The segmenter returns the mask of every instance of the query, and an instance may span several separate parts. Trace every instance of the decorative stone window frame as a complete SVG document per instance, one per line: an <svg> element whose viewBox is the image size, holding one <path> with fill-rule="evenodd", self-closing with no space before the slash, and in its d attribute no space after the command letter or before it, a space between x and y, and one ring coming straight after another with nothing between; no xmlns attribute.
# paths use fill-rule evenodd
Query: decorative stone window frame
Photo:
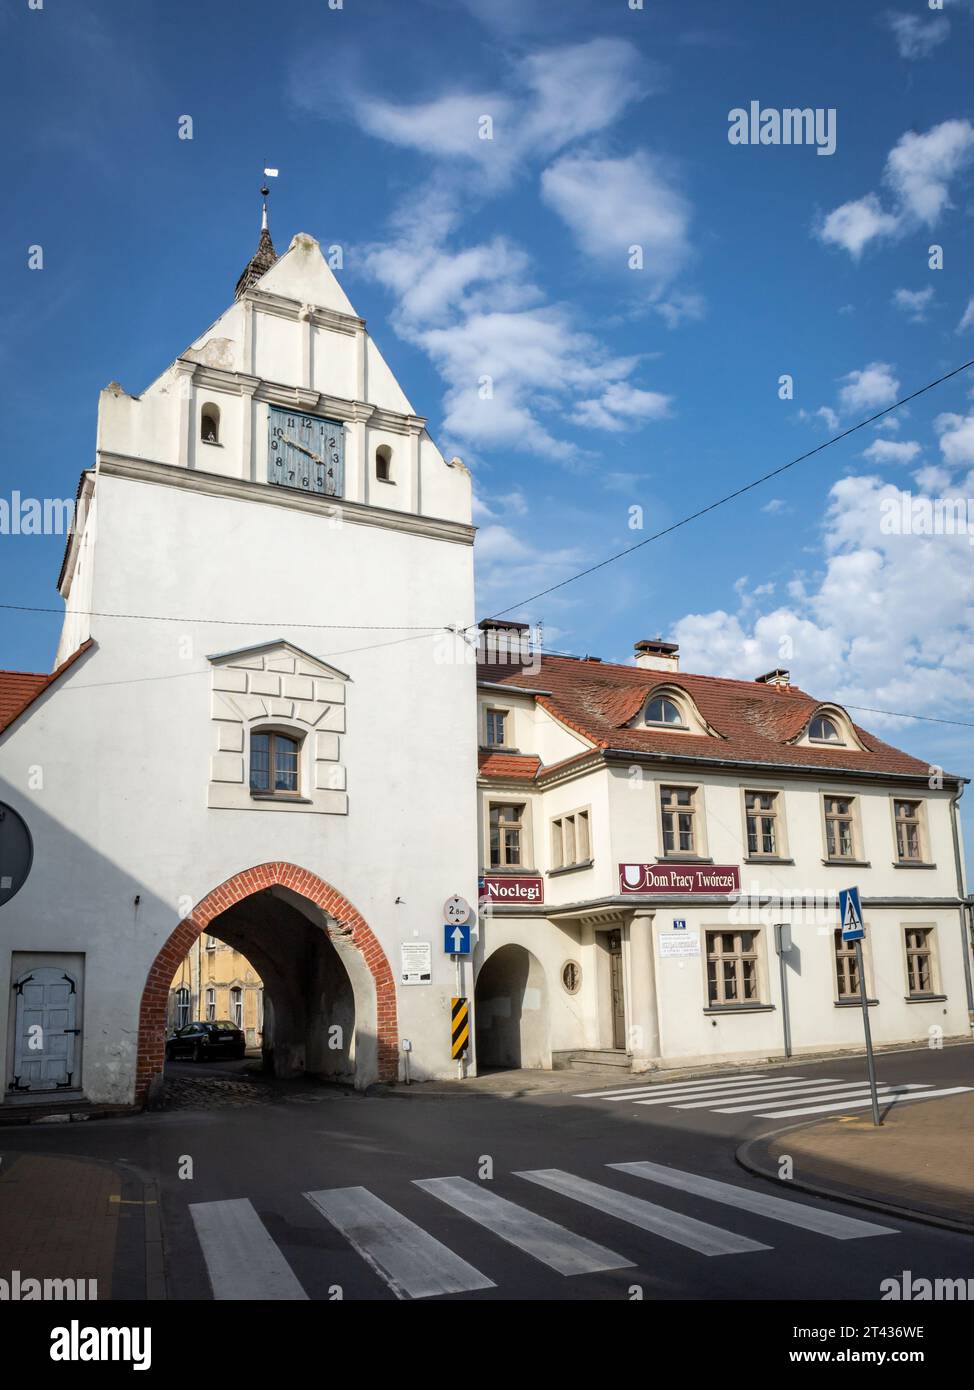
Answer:
<svg viewBox="0 0 974 1390"><path fill-rule="evenodd" d="M774 1007L771 1001L767 954L767 932L760 924L740 923L704 923L701 928L702 942L701 958L704 1010L705 1014L715 1014L771 1011ZM712 1002L710 997L709 964L710 957L709 940L712 935L729 935L735 938L747 933L754 937L753 951L745 954L755 962L756 999L750 1000L739 999L726 1002ZM742 959L734 953L728 953L729 958ZM720 959L726 958L720 953Z"/></svg>
<svg viewBox="0 0 974 1390"><path fill-rule="evenodd" d="M290 813L348 814L345 768L341 760L341 737L346 729L345 699L348 676L280 638L273 642L211 656L211 719L213 735L207 803L210 808ZM250 785L250 740L253 733L275 730L300 740L298 794L251 793Z"/></svg>
<svg viewBox="0 0 974 1390"><path fill-rule="evenodd" d="M839 987L839 965L838 954L840 949L841 927L833 927L829 939L832 969L834 1003L836 1007L850 1007L861 1008L861 995L841 995ZM869 923L865 921L866 937L861 941L865 981L860 981L860 988L865 987L867 1005L876 1005L873 959L872 954L872 936ZM851 948L855 943L849 943Z"/></svg>
<svg viewBox="0 0 974 1390"><path fill-rule="evenodd" d="M533 822L533 799L520 790L503 791L491 789L483 798L483 822L482 861L486 872L495 875L536 873ZM520 836L521 862L516 865L492 866L490 848L490 816L492 807L518 805L523 807Z"/></svg>

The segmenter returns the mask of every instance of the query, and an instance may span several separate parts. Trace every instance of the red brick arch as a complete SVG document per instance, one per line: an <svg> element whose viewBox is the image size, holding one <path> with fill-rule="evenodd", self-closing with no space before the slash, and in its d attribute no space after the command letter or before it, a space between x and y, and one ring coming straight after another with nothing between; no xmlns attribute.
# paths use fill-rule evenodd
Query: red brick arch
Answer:
<svg viewBox="0 0 974 1390"><path fill-rule="evenodd" d="M157 955L149 971L141 999L136 1077L136 1104L144 1104L150 1082L163 1071L167 1004L171 981L179 965L197 938L220 914L242 900L265 889L280 885L299 894L338 920L362 955L375 981L377 1014L378 1076L381 1081L396 1080L398 1065L398 1032L395 982L386 955L369 925L353 905L332 886L308 871L284 862L270 862L250 868L231 877L202 899L174 930Z"/></svg>

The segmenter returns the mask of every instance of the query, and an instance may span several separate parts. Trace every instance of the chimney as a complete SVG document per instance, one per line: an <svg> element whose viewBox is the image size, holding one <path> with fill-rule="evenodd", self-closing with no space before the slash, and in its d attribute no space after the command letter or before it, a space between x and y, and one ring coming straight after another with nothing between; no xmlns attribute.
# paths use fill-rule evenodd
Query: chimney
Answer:
<svg viewBox="0 0 974 1390"><path fill-rule="evenodd" d="M780 687L788 687L790 684L790 673L787 669L777 668L756 678L756 683L762 683L768 685Z"/></svg>
<svg viewBox="0 0 974 1390"><path fill-rule="evenodd" d="M675 643L666 642L658 638L653 640L644 639L635 644L635 664L642 669L674 672L679 670L679 646Z"/></svg>
<svg viewBox="0 0 974 1390"><path fill-rule="evenodd" d="M479 622L478 660L491 665L530 664L533 659L532 635L528 624L511 620L485 619Z"/></svg>

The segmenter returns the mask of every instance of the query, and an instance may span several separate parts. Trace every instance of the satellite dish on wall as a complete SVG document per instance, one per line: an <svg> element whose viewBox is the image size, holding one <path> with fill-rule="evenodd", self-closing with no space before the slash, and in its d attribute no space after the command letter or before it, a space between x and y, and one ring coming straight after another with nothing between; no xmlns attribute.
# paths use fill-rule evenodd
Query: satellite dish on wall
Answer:
<svg viewBox="0 0 974 1390"><path fill-rule="evenodd" d="M33 843L28 827L20 815L12 808L0 801L0 907L6 904L22 887L30 872L33 856Z"/></svg>

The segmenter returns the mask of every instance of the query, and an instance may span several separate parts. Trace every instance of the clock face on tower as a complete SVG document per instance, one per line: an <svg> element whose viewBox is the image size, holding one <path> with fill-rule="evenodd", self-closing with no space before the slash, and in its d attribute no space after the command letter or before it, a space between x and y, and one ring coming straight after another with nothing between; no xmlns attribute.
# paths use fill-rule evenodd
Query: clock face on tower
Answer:
<svg viewBox="0 0 974 1390"><path fill-rule="evenodd" d="M342 423L295 411L271 407L269 411L268 483L317 494L340 497L343 491L344 427Z"/></svg>

